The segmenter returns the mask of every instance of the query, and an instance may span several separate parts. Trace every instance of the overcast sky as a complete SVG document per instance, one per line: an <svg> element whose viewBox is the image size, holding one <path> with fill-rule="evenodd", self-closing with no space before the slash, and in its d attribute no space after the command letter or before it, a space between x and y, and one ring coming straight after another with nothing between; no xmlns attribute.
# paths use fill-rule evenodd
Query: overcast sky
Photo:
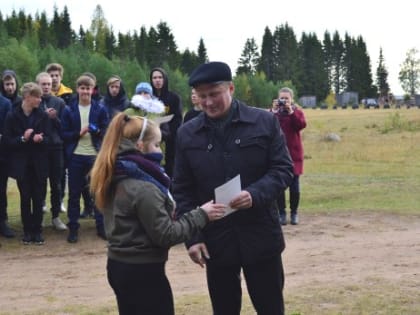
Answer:
<svg viewBox="0 0 420 315"><path fill-rule="evenodd" d="M346 31L352 37L362 36L366 44L371 61L371 69L375 81L380 46L382 47L386 66L389 73L388 79L392 92L397 95L403 93L398 80L398 72L409 48L417 48L420 52L419 19L418 11L414 7L417 1L409 0L390 1L384 0L380 2L365 0L342 1L338 0L294 0L290 1L272 0L246 1L213 0L209 1L164 0L148 1L122 0L114 1L104 0L100 1L80 0L8 0L1 3L0 10L4 16L10 14L12 9L19 10L24 7L26 14L46 11L48 18L52 17L54 4L60 13L67 4L73 27L77 32L81 24L86 29L90 24L95 7L99 3L104 11L105 17L116 33L137 30L143 25L148 29L161 21L166 22L171 29L179 49L182 51L187 48L197 51L199 39L203 38L210 60L215 61L225 61L235 70L247 38L254 38L260 47L266 25L274 32L276 26L287 23L293 28L298 40L303 32L315 32L321 42L326 29L332 34L337 30L343 39Z"/></svg>

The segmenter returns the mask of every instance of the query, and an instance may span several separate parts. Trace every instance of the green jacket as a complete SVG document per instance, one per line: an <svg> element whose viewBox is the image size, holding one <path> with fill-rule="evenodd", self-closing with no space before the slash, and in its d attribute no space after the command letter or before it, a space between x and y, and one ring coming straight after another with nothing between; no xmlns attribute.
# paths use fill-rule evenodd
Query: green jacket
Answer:
<svg viewBox="0 0 420 315"><path fill-rule="evenodd" d="M137 179L125 177L115 177L113 181L113 189L111 198L104 210L105 229L108 240L108 258L127 263L153 263L166 261L168 257L168 251L171 246L181 243L189 239L208 223L208 217L204 210L200 208L195 209L174 221L171 216L174 204L171 198L160 190L153 183ZM134 143L124 138L118 152L134 150Z"/></svg>

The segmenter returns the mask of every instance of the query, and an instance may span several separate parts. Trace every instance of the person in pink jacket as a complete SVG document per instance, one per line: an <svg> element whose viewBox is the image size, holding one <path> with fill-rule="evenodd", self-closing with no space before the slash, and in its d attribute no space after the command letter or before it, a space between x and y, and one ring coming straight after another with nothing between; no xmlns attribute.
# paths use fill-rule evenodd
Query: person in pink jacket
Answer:
<svg viewBox="0 0 420 315"><path fill-rule="evenodd" d="M282 130L285 135L288 149L291 157L293 161L294 173L293 181L289 187L289 195L291 215L290 223L296 226L299 222L298 213L298 209L300 198L300 191L299 178L303 171L303 162L304 156L303 149L303 145L301 137L301 132L306 126L306 122L304 114L293 102L293 92L291 89L284 87L279 90L278 95L278 99L274 99L271 110L278 119ZM277 201L280 214L280 222L283 226L287 224L285 195L285 191L281 191Z"/></svg>

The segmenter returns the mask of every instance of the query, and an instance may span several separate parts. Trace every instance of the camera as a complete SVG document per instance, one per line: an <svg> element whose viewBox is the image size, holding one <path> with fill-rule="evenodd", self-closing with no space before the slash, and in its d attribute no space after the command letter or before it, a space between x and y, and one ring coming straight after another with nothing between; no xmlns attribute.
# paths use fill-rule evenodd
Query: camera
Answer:
<svg viewBox="0 0 420 315"><path fill-rule="evenodd" d="M288 114L288 111L285 106L286 106L286 101L283 99L279 99L277 100L279 108L279 112L282 114Z"/></svg>
<svg viewBox="0 0 420 315"><path fill-rule="evenodd" d="M88 127L88 131L91 133L95 133L94 134L99 132L99 128L93 123L89 123Z"/></svg>
<svg viewBox="0 0 420 315"><path fill-rule="evenodd" d="M286 101L282 99L278 99L278 105L279 107L283 106L283 108L286 104Z"/></svg>

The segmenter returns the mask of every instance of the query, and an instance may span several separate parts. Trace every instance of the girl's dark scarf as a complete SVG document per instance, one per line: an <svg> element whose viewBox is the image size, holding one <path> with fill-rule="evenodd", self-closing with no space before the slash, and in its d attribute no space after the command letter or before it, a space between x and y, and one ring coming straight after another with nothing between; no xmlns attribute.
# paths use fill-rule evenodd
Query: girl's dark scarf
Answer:
<svg viewBox="0 0 420 315"><path fill-rule="evenodd" d="M118 156L114 173L115 176L126 176L126 177L138 179L150 182L156 185L164 194L168 194L170 183L170 178L165 174L163 170L158 163L148 159L140 153L130 152L125 154Z"/></svg>

